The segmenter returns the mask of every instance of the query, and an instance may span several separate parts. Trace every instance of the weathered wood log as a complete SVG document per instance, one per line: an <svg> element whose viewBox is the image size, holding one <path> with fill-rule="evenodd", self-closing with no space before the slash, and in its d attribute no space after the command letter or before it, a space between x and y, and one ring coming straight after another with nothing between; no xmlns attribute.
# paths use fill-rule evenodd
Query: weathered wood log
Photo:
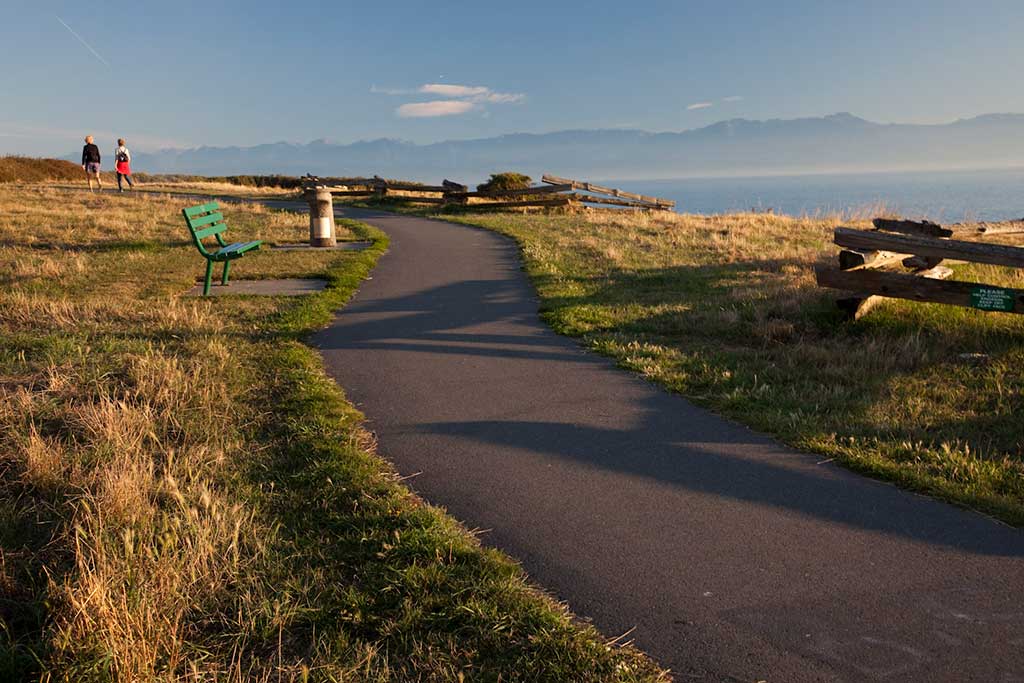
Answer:
<svg viewBox="0 0 1024 683"><path fill-rule="evenodd" d="M912 221L908 220L876 218L872 222L876 229L892 232L914 235L921 235L937 237L949 237L953 235L953 231L933 222L927 221Z"/></svg>
<svg viewBox="0 0 1024 683"><path fill-rule="evenodd" d="M885 298L865 293L861 293L847 296L842 296L836 299L836 305L846 316L849 320L859 320Z"/></svg>
<svg viewBox="0 0 1024 683"><path fill-rule="evenodd" d="M560 177L544 173L542 177L542 182L554 185L570 185L573 190L581 190L644 202L660 207L672 208L676 205L675 201L633 193L618 189L605 187L586 182Z"/></svg>
<svg viewBox="0 0 1024 683"><path fill-rule="evenodd" d="M468 190L468 186L445 179L442 182L442 186L446 192L465 192Z"/></svg>
<svg viewBox="0 0 1024 683"><path fill-rule="evenodd" d="M849 250L842 250L839 255L839 261L840 269L845 270L850 270L864 268L876 268L891 264L904 258L906 254L897 254L885 251L870 251L866 252Z"/></svg>
<svg viewBox="0 0 1024 683"><path fill-rule="evenodd" d="M389 190L422 192L427 193L443 193L449 191L443 186L435 186L419 185L412 183L396 183L385 181L378 181L374 186L385 188Z"/></svg>
<svg viewBox="0 0 1024 683"><path fill-rule="evenodd" d="M538 199L522 201L481 203L469 205L469 209L473 210L480 209L496 209L526 207L557 207L568 206L574 204L573 200L568 197L562 196L555 199Z"/></svg>
<svg viewBox="0 0 1024 683"><path fill-rule="evenodd" d="M546 186L517 189L482 191L449 192L449 196L456 198L478 197L483 198L541 194L555 194L573 189L571 185L552 185Z"/></svg>
<svg viewBox="0 0 1024 683"><path fill-rule="evenodd" d="M668 211L670 207L653 205L645 202L641 202L625 199L617 199L593 196L575 193L564 195L582 203L587 203L628 207L649 210L661 210Z"/></svg>
<svg viewBox="0 0 1024 683"><path fill-rule="evenodd" d="M376 187L372 186L363 186L355 184L349 185L325 185L321 184L319 185L304 186L305 189L324 190L329 191L336 195L340 195L349 192L356 192L366 194L376 192Z"/></svg>
<svg viewBox="0 0 1024 683"><path fill-rule="evenodd" d="M1017 234L1024 233L1024 220L1001 223L997 225L995 224L983 224L979 225L978 232L986 235L1009 234Z"/></svg>
<svg viewBox="0 0 1024 683"><path fill-rule="evenodd" d="M947 279L953 275L953 269L949 267L941 265L937 265L931 268L919 270L914 273L917 277L927 277L927 278L943 280Z"/></svg>
<svg viewBox="0 0 1024 683"><path fill-rule="evenodd" d="M821 268L816 270L817 281L820 286L849 290L893 298L898 298L922 302L931 302L975 308L980 310L1024 313L1024 290L999 287L976 283L938 279L947 276L952 270L941 266L931 270L935 277L871 270L845 271Z"/></svg>
<svg viewBox="0 0 1024 683"><path fill-rule="evenodd" d="M425 204L445 204L449 201L442 197L421 197L390 194L387 197L390 201L395 202L418 203Z"/></svg>
<svg viewBox="0 0 1024 683"><path fill-rule="evenodd" d="M558 194L552 199L532 199L519 202L489 202L468 205L472 208L484 207L489 208L511 206L528 206L532 205L543 206L557 206L569 203L589 203L637 208L648 210L669 210L663 207L655 207L647 204L624 200L591 196L576 193Z"/></svg>
<svg viewBox="0 0 1024 683"><path fill-rule="evenodd" d="M907 268L917 270L925 270L933 268L943 261L943 259L938 257L908 256L902 260L902 265Z"/></svg>
<svg viewBox="0 0 1024 683"><path fill-rule="evenodd" d="M303 178L303 186L314 189L341 190L345 190L355 187L364 187L372 190L377 186L378 182L372 179L358 178L351 178L347 179L337 178L326 178L322 179L314 176L308 176Z"/></svg>
<svg viewBox="0 0 1024 683"><path fill-rule="evenodd" d="M306 178L303 183L310 182L319 188L332 189L336 188L343 189L353 187L364 187L371 188L376 187L379 183L373 179L357 178L344 179L334 178L335 179Z"/></svg>
<svg viewBox="0 0 1024 683"><path fill-rule="evenodd" d="M861 292L851 295L838 297L836 301L837 307L846 313L849 319L859 320L886 297ZM937 266L933 268L919 270L914 274L919 277L926 277L936 279L946 279L952 275L952 269L942 266Z"/></svg>
<svg viewBox="0 0 1024 683"><path fill-rule="evenodd" d="M835 228L835 243L840 246L859 251L890 251L920 256L958 259L971 262L1024 268L1024 248L1003 245L933 238L840 228Z"/></svg>
<svg viewBox="0 0 1024 683"><path fill-rule="evenodd" d="M982 222L975 225L967 226L951 226L954 231L954 236L967 235L983 236L1009 234L1017 234L1024 233L1024 219L1017 220L994 222Z"/></svg>

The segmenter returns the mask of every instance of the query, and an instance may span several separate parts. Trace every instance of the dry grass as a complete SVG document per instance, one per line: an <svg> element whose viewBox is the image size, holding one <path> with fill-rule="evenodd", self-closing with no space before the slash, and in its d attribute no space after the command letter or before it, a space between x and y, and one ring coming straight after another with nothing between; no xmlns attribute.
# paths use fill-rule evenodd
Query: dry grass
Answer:
<svg viewBox="0 0 1024 683"><path fill-rule="evenodd" d="M245 508L230 501L214 483L214 474L241 445L226 439L218 415L220 406L233 404L224 373L229 360L222 342L210 341L209 353L220 360L219 367L205 358L187 365L153 351L141 355L125 354L114 371L122 377L98 382L84 370L50 367L46 382L30 389L22 386L4 395L18 410L6 420L4 468L27 490L53 492L50 503L64 523L49 543L68 552L69 570L50 575L46 591L55 608L51 626L54 671L76 671L84 652L108 657L112 675L122 680L153 680L161 670L179 670L193 657L191 616L198 610L223 611L230 602L229 587L240 572L241 557L251 558L268 536Z"/></svg>
<svg viewBox="0 0 1024 683"><path fill-rule="evenodd" d="M188 175L133 173L137 190L165 192L188 192L242 196L280 196L298 193L302 179L290 176L233 176L211 177ZM67 160L16 156L0 156L0 183L35 184L73 181L71 188L88 188L85 174L80 165ZM116 188L116 174L111 170L106 170L100 175L107 190Z"/></svg>
<svg viewBox="0 0 1024 683"><path fill-rule="evenodd" d="M139 189L149 192L192 193L211 195L230 195L244 197L272 197L299 196L299 191L293 188L287 188L275 186L260 186L242 185L228 182L207 180L193 181L176 181L172 182L164 181L158 177L152 181L139 185Z"/></svg>
<svg viewBox="0 0 1024 683"><path fill-rule="evenodd" d="M609 647L593 629L574 625L565 608L538 594L510 560L484 548L454 521L412 497L386 464L369 452L370 441L315 357L296 337L329 318L364 277L385 244L363 253L258 252L237 263L236 276L322 275L332 283L324 293L301 300L263 297L208 300L181 297L205 265L185 238L181 200L159 195L92 195L47 188L0 186L0 554L0 680L97 681L463 680L464 676L501 680L547 674L562 680L658 680L659 670L632 648ZM308 219L245 204L227 206L230 237L286 242L304 239ZM362 236L381 237L351 224Z"/></svg>
<svg viewBox="0 0 1024 683"><path fill-rule="evenodd" d="M1024 317L888 299L857 324L844 322L834 307L836 292L815 286L814 265L834 264L838 249L832 242L832 229L839 224L866 227L867 214L797 218L759 213L711 216L624 212L587 211L579 213L451 214L446 218L494 229L518 239L542 299L546 318L560 332L583 337L590 346L676 391L803 448L837 458L851 467L1024 524L1024 327ZM956 278L1024 289L1024 271L991 266L955 265ZM979 365L962 354L984 354Z"/></svg>
<svg viewBox="0 0 1024 683"><path fill-rule="evenodd" d="M224 470L248 452L241 430L247 422L243 359L231 352L238 321L228 321L208 302L175 297L192 282L203 267L180 222L181 200L156 195L92 196L53 189L0 187L0 268L6 286L0 293L0 353L9 361L0 377L0 462L7 514L23 504L51 523L51 532L35 560L46 573L19 588L45 597L51 608L46 623L50 675L69 680L109 677L129 681L156 680L171 672L240 677L244 670L223 653L196 651L197 636L213 622L241 633L234 588L273 538L275 532L224 490ZM304 218L241 205L227 210L234 234L290 241L302 238ZM239 263L239 272L263 276L325 267L330 256L289 254ZM272 312L278 303L249 303L253 315ZM225 422L225 407L240 409L234 421ZM4 543L5 565L13 547Z"/></svg>
<svg viewBox="0 0 1024 683"><path fill-rule="evenodd" d="M57 181L68 180L80 180L85 181L85 174L81 166L69 161L57 159L42 159L17 156L0 156L0 183Z"/></svg>

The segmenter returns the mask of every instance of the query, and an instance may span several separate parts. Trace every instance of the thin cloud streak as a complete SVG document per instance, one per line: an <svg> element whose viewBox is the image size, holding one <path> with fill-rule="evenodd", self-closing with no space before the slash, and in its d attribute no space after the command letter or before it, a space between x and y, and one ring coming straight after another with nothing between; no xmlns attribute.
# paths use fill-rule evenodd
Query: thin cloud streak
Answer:
<svg viewBox="0 0 1024 683"><path fill-rule="evenodd" d="M420 93L441 95L447 97L459 98L486 95L491 92L489 88L481 86L470 86L450 84L425 84L418 89Z"/></svg>
<svg viewBox="0 0 1024 683"><path fill-rule="evenodd" d="M393 88L382 88L371 84L370 93L375 94L381 94L393 96L416 94L416 90Z"/></svg>
<svg viewBox="0 0 1024 683"><path fill-rule="evenodd" d="M472 110L477 106L474 102L461 100L440 100L425 102L404 104L398 107L396 111L397 115L402 118L430 118L463 114Z"/></svg>
<svg viewBox="0 0 1024 683"><path fill-rule="evenodd" d="M500 93L490 92L480 97L480 100L490 103L502 104L517 103L521 102L525 99L525 95L521 94L507 93Z"/></svg>
<svg viewBox="0 0 1024 683"><path fill-rule="evenodd" d="M744 98L741 96L729 96L722 98L723 103L724 102L738 102L743 100Z"/></svg>
<svg viewBox="0 0 1024 683"><path fill-rule="evenodd" d="M450 84L425 84L418 89L422 93L443 95L447 97L466 100L478 103L506 104L522 102L526 95L515 93L506 93L496 92L486 86L473 86Z"/></svg>
<svg viewBox="0 0 1024 683"><path fill-rule="evenodd" d="M58 15L54 14L55 18L80 42L102 63L109 68L110 64L90 45L65 22L61 19Z"/></svg>
<svg viewBox="0 0 1024 683"><path fill-rule="evenodd" d="M695 110L707 108L714 106L712 102L699 102L697 103L693 103L686 107L687 110Z"/></svg>
<svg viewBox="0 0 1024 683"><path fill-rule="evenodd" d="M449 99L403 104L396 109L396 114L403 118L424 118L457 115L477 109L485 109L486 104L513 104L523 102L526 98L525 94L496 92L485 86L478 86L454 84L427 83L413 90L389 88L382 88L372 84L370 93L398 96L419 94L439 95Z"/></svg>

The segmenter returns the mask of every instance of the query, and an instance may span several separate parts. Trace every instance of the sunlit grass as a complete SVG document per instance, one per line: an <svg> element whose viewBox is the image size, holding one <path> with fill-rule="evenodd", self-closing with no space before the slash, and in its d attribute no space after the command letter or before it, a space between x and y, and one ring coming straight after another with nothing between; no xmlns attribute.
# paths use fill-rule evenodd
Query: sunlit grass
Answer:
<svg viewBox="0 0 1024 683"><path fill-rule="evenodd" d="M479 214L457 211L442 215L448 219L489 228L518 239L531 277L541 295L543 316L558 332L583 338L584 343L664 386L806 450L817 452L862 471L1024 524L1024 317L888 299L859 322L846 322L833 305L837 292L816 287L814 265L834 264L838 250L831 241L836 225L868 227L867 214L797 218L757 213L711 216L606 211ZM990 266L957 265L955 278L1024 288L1024 271Z"/></svg>
<svg viewBox="0 0 1024 683"><path fill-rule="evenodd" d="M181 199L153 194L97 195L46 188L0 187L0 679L72 681L411 680L658 680L658 669L634 649L611 646L591 628L574 623L566 609L530 586L518 565L494 550L486 550L458 523L413 497L374 450L359 416L324 373L319 357L300 340L342 305L387 246L382 234L357 223L341 222L345 234L374 241L367 252L255 252L235 264L235 277L319 276L329 280L328 290L308 297L182 298L205 265L186 238ZM226 206L230 238L301 242L308 233L308 218L247 204Z"/></svg>

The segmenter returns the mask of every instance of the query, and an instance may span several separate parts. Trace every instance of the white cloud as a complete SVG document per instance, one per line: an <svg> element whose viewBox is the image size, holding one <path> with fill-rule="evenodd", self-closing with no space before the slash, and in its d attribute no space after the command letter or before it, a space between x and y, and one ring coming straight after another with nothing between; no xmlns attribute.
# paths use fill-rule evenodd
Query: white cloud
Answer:
<svg viewBox="0 0 1024 683"><path fill-rule="evenodd" d="M455 98L461 98L485 95L491 92L489 88L481 86L470 86L451 84L424 84L417 90L422 93L432 94Z"/></svg>
<svg viewBox="0 0 1024 683"><path fill-rule="evenodd" d="M458 115L471 111L477 106L474 102L463 100L439 100L430 102L407 103L399 106L396 111L398 116L404 118L422 118Z"/></svg>
<svg viewBox="0 0 1024 683"><path fill-rule="evenodd" d="M490 92L482 97L483 101L490 103L503 104L522 102L525 98L525 94L503 93Z"/></svg>
<svg viewBox="0 0 1024 683"><path fill-rule="evenodd" d="M489 104L510 104L519 103L525 100L525 94L496 92L488 87L454 84L429 83L420 86L414 90L371 87L371 93L391 95L402 95L421 94L438 95L448 99L425 102L414 102L401 105L396 110L397 115L404 118L416 118L446 116L462 114Z"/></svg>
<svg viewBox="0 0 1024 683"><path fill-rule="evenodd" d="M417 90L422 93L440 95L451 98L464 99L475 102L500 104L517 103L525 100L525 95L521 94L496 92L485 86L473 86L450 84L425 84Z"/></svg>
<svg viewBox="0 0 1024 683"><path fill-rule="evenodd" d="M713 106L713 102L700 102L691 104L686 107L687 110L696 110L701 109L708 108Z"/></svg>
<svg viewBox="0 0 1024 683"><path fill-rule="evenodd" d="M737 96L729 96L722 98L722 102L735 102L742 101L744 98L741 96Z"/></svg>

